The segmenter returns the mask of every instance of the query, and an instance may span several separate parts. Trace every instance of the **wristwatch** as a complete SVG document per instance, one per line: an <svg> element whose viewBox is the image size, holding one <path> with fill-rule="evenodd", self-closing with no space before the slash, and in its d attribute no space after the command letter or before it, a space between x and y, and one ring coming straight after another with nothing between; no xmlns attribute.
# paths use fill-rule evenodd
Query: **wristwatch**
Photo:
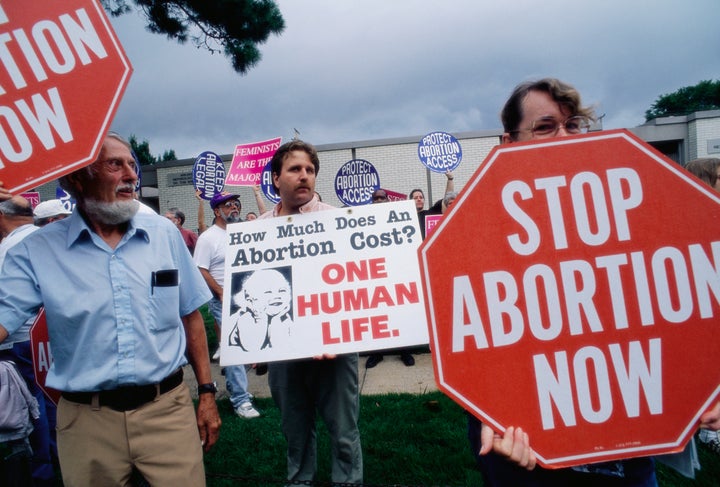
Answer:
<svg viewBox="0 0 720 487"><path fill-rule="evenodd" d="M197 391L198 395L206 393L210 393L214 394L217 393L217 385L216 381L211 383L207 383L198 385Z"/></svg>

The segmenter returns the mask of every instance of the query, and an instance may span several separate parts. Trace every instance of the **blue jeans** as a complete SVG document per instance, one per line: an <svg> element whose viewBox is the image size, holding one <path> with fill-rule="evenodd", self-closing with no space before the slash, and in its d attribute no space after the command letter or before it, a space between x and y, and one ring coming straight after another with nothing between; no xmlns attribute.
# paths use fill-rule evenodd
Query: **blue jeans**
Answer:
<svg viewBox="0 0 720 487"><path fill-rule="evenodd" d="M230 397L230 400L234 409L239 407L243 403L250 401L250 395L247 390L248 386L248 381L246 371L244 365L224 366L224 373L226 381L226 387ZM208 304L209 310L217 323L222 323L222 304L217 298L212 298Z"/></svg>

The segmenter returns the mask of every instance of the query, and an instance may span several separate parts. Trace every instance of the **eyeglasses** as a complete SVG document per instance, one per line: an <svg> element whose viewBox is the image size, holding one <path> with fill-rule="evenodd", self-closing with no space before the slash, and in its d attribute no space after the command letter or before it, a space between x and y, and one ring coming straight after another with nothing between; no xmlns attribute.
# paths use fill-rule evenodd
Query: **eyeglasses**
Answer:
<svg viewBox="0 0 720 487"><path fill-rule="evenodd" d="M532 132L536 136L552 136L556 135L562 126L568 134L578 134L587 133L591 125L590 119L583 116L573 116L568 118L564 122L559 122L552 117L543 118L533 121L530 129L519 129L512 132L514 133L526 131Z"/></svg>
<svg viewBox="0 0 720 487"><path fill-rule="evenodd" d="M240 202L237 200L231 200L226 202L222 205L226 208L230 208L234 207L236 208L240 208L241 206Z"/></svg>
<svg viewBox="0 0 720 487"><path fill-rule="evenodd" d="M372 200L375 201L386 200L389 198L385 195L376 195L372 196Z"/></svg>

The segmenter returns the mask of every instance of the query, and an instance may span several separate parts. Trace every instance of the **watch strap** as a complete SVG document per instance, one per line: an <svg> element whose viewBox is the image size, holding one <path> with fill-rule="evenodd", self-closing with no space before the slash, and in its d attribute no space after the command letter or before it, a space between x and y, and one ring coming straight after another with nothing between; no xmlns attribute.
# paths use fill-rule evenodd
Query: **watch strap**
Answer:
<svg viewBox="0 0 720 487"><path fill-rule="evenodd" d="M215 382L211 382L213 383L207 383L198 385L197 392L198 390L198 394L209 393L213 393L213 394L217 393L217 386Z"/></svg>

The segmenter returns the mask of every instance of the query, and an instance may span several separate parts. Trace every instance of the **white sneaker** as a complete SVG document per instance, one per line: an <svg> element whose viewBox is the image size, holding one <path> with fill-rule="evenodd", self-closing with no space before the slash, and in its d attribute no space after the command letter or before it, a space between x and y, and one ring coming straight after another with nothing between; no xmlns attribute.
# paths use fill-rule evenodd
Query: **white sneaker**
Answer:
<svg viewBox="0 0 720 487"><path fill-rule="evenodd" d="M235 409L236 414L240 417L248 419L260 417L260 413L254 408L251 402L247 401L247 402L242 403L239 407Z"/></svg>
<svg viewBox="0 0 720 487"><path fill-rule="evenodd" d="M213 355L211 360L215 362L219 361L220 357L220 348L219 346Z"/></svg>

